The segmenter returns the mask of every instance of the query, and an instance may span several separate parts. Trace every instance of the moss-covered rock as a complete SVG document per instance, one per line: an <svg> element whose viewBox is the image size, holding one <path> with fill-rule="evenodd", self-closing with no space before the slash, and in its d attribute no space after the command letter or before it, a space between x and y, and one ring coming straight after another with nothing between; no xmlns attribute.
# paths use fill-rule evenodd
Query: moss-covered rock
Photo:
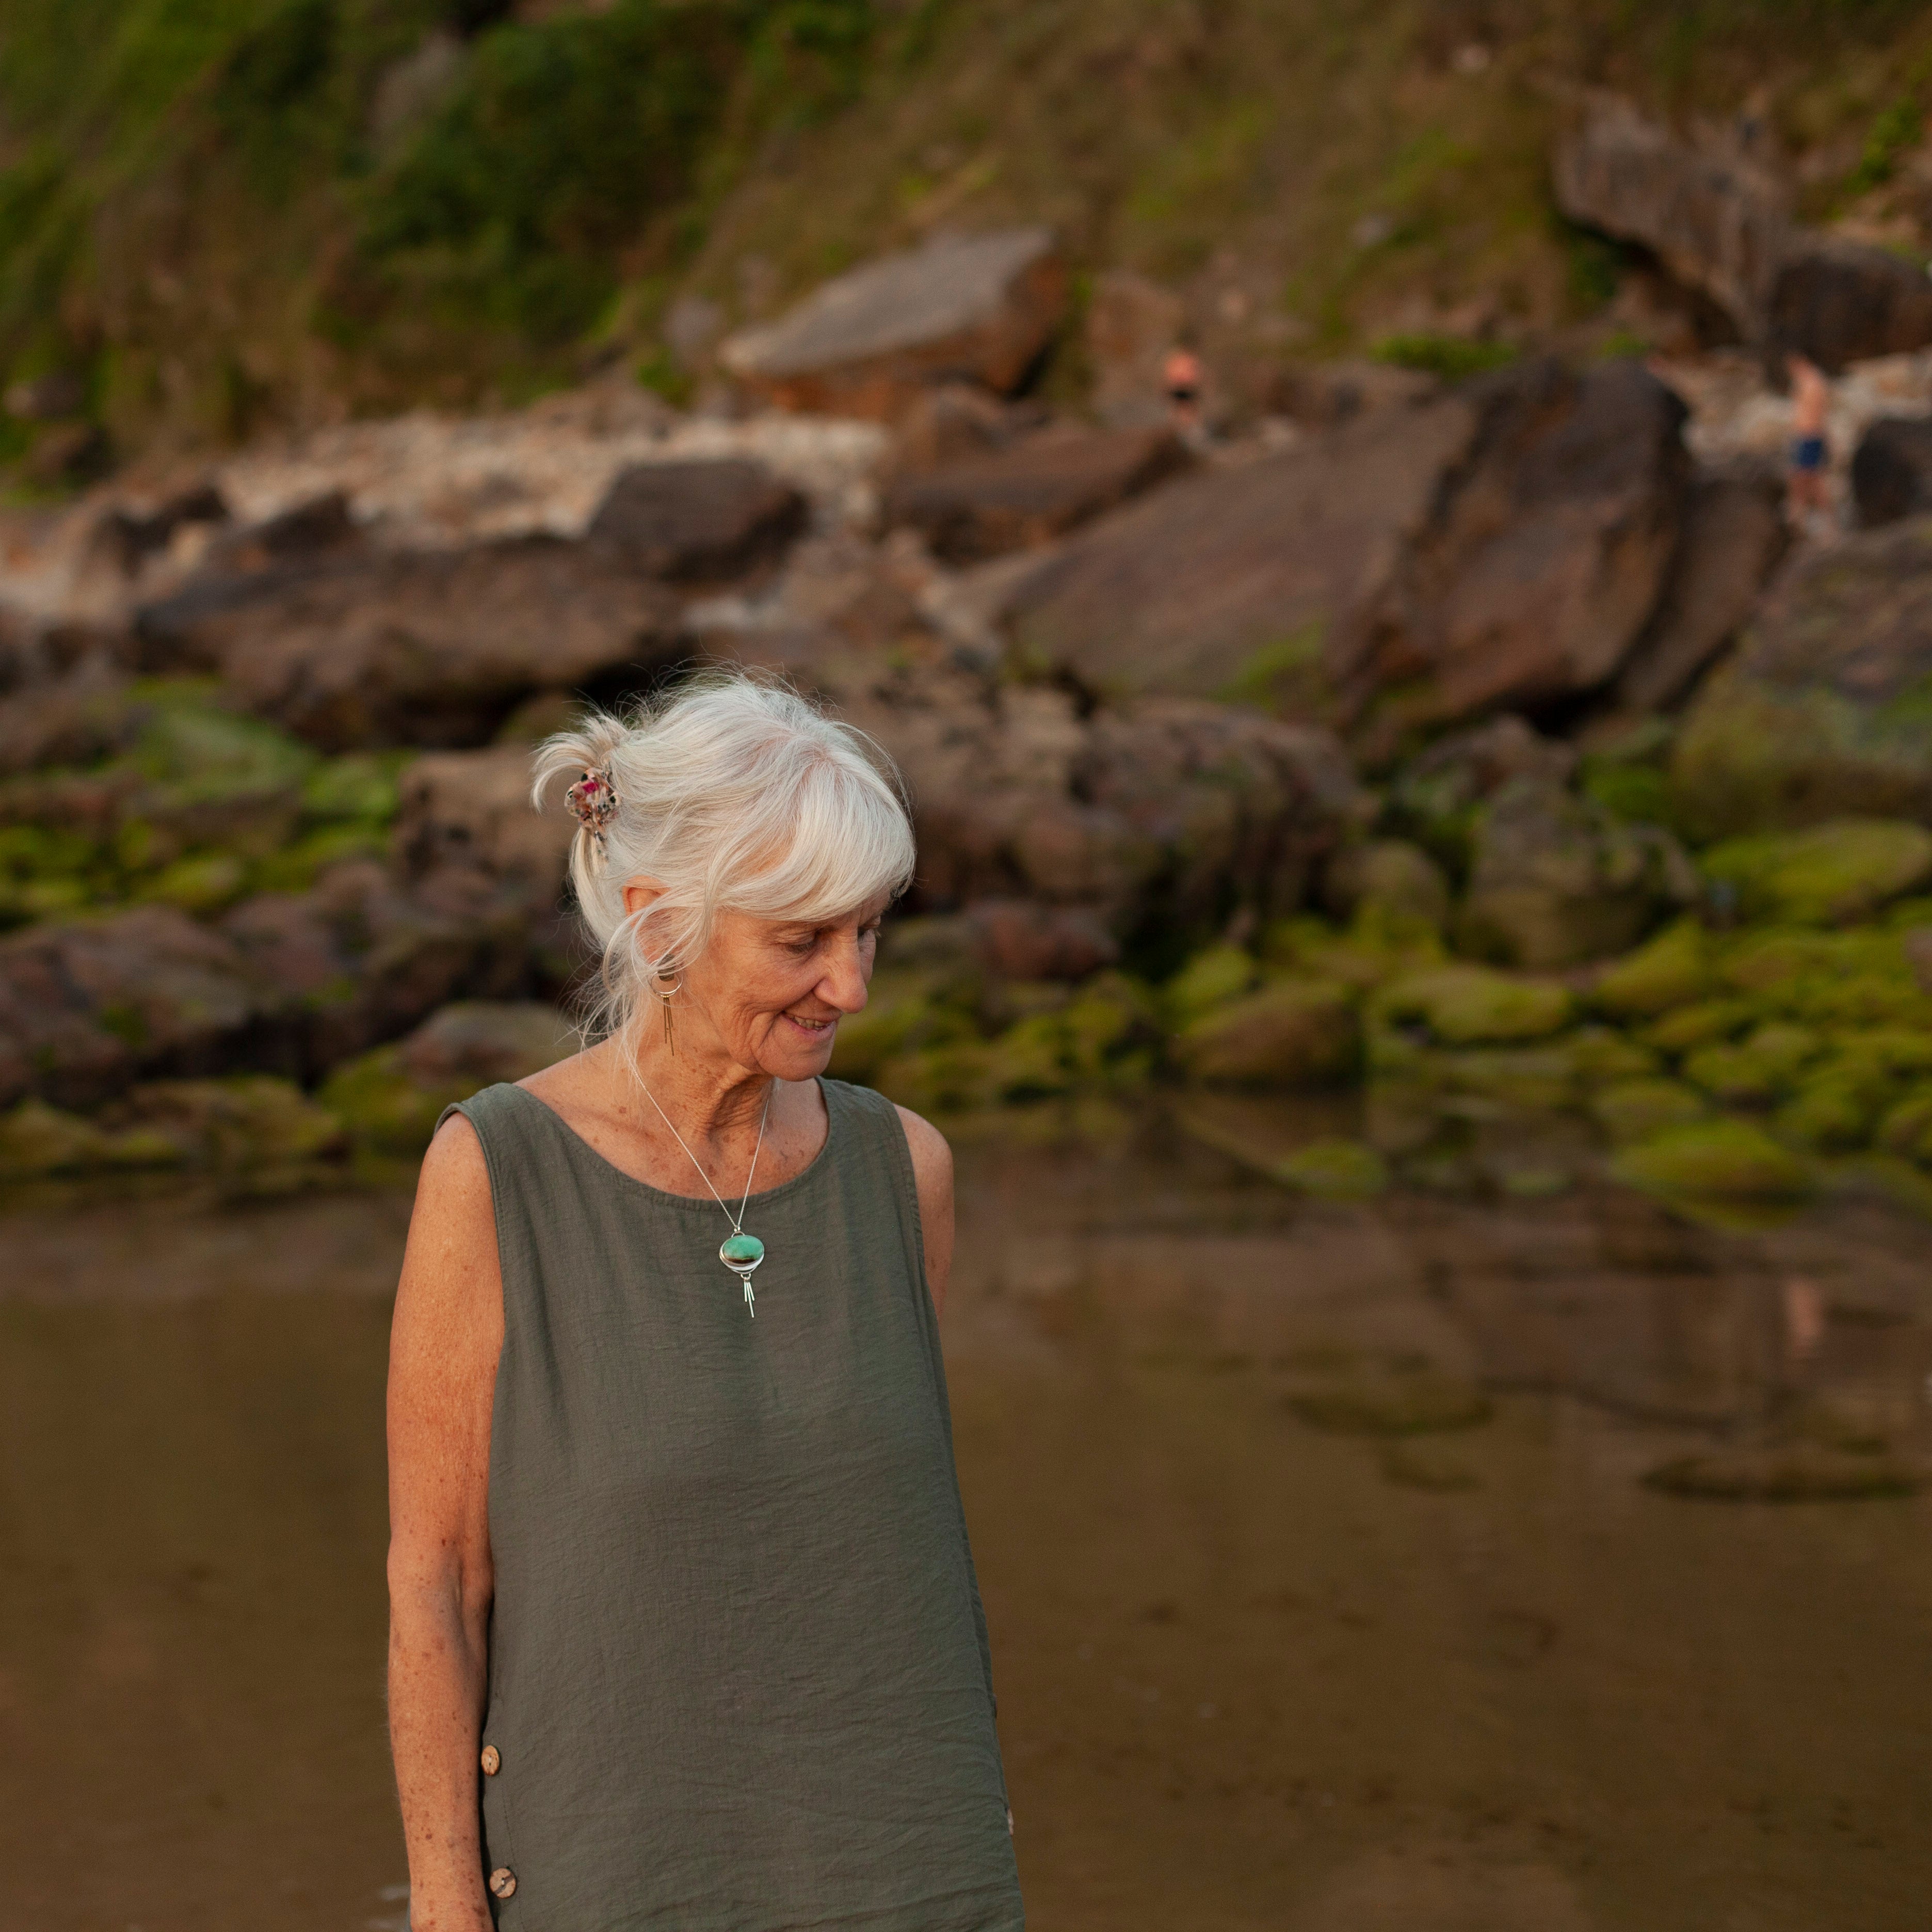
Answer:
<svg viewBox="0 0 1932 1932"><path fill-rule="evenodd" d="M1877 1144L1886 1151L1932 1166L1932 1083L1916 1088L1896 1102L1884 1115L1874 1136Z"/></svg>
<svg viewBox="0 0 1932 1932"><path fill-rule="evenodd" d="M475 1090L475 1082L452 1082L430 1089L421 1087L410 1077L396 1044L374 1049L336 1068L323 1084L318 1096L322 1106L343 1121L358 1147L375 1153L400 1156L418 1154L428 1146L444 1107Z"/></svg>
<svg viewBox="0 0 1932 1932"><path fill-rule="evenodd" d="M114 1132L85 1118L28 1099L0 1117L0 1183L15 1183L54 1177L146 1168L168 1168L181 1164L184 1152L173 1138L151 1128L135 1127Z"/></svg>
<svg viewBox="0 0 1932 1932"><path fill-rule="evenodd" d="M1593 1000L1606 1012L1622 1019L1652 1018L1704 998L1717 984L1709 944L1702 926L1688 918L1670 926L1635 952L1615 962L1598 978L1592 991Z"/></svg>
<svg viewBox="0 0 1932 1932"><path fill-rule="evenodd" d="M1177 1058L1190 1076L1210 1084L1291 1088L1332 1084L1346 1079L1358 1070L1360 1059L1360 1030L1348 988L1330 982L1285 979L1201 1016L1181 1031L1174 1045Z"/></svg>
<svg viewBox="0 0 1932 1932"><path fill-rule="evenodd" d="M978 1030L970 1005L955 997L952 979L944 970L897 967L878 970L872 980L866 1007L839 1020L829 1071L838 1078L868 1083L886 1061L924 1046L976 1036Z"/></svg>
<svg viewBox="0 0 1932 1932"><path fill-rule="evenodd" d="M1736 998L1701 1001L1673 1010L1643 1031L1640 1037L1644 1044L1655 1052L1671 1055L1684 1054L1736 1036L1760 1016L1762 1008L1753 1000Z"/></svg>
<svg viewBox="0 0 1932 1932"><path fill-rule="evenodd" d="M1378 1150L1359 1141L1336 1136L1309 1143L1280 1160L1273 1169L1275 1177L1300 1192L1322 1198L1352 1200L1370 1198L1385 1191L1390 1180L1387 1163Z"/></svg>
<svg viewBox="0 0 1932 1932"><path fill-rule="evenodd" d="M1388 1024L1420 1024L1439 1041L1455 1046L1540 1040L1560 1031L1569 1021L1575 1003L1568 989L1556 982L1517 976L1474 965L1456 964L1409 974L1388 986L1377 1003L1377 1017Z"/></svg>
<svg viewBox="0 0 1932 1932"><path fill-rule="evenodd" d="M1727 1450L1672 1459L1648 1472L1643 1479L1646 1486L1667 1495L1714 1502L1781 1503L1863 1501L1912 1497L1924 1487L1923 1472L1892 1456L1838 1451L1822 1444L1797 1442L1776 1447Z"/></svg>
<svg viewBox="0 0 1932 1932"><path fill-rule="evenodd" d="M1778 1109L1774 1120L1780 1136L1820 1154L1849 1153L1868 1144L1888 1091L1884 1082L1867 1077L1858 1070L1839 1064L1811 1070L1799 1080L1791 1097Z"/></svg>
<svg viewBox="0 0 1932 1932"><path fill-rule="evenodd" d="M1630 1184L1668 1196L1731 1201L1768 1202L1797 1198L1807 1190L1808 1177L1802 1161L1761 1129L1742 1120L1716 1119L1673 1127L1619 1152L1614 1162L1614 1172Z"/></svg>
<svg viewBox="0 0 1932 1932"><path fill-rule="evenodd" d="M1432 1370L1365 1371L1342 1376L1295 1392L1288 1397L1288 1406L1303 1422L1324 1432L1386 1437L1402 1437L1475 1428L1489 1420L1493 1412L1490 1400L1478 1384Z"/></svg>
<svg viewBox="0 0 1932 1932"><path fill-rule="evenodd" d="M248 869L245 862L235 853L212 853L182 858L163 868L145 886L138 896L173 905L196 916L208 916L237 901L248 890Z"/></svg>
<svg viewBox="0 0 1932 1932"><path fill-rule="evenodd" d="M1580 1089L1574 1063L1559 1043L1545 1047L1475 1047L1430 1050L1414 1069L1428 1080L1438 1097L1438 1110L1468 1118L1492 1118L1507 1114L1534 1114L1560 1112L1575 1105ZM1472 1101L1484 1103L1473 1107L1456 1103Z"/></svg>
<svg viewBox="0 0 1932 1932"><path fill-rule="evenodd" d="M1932 833L1918 824L1895 820L1846 818L1832 820L1798 832L1739 837L1711 848L1702 854L1702 867L1713 888L1730 890L1744 916L1800 924L1844 925L1867 918L1887 903L1912 891L1932 877Z"/></svg>
<svg viewBox="0 0 1932 1932"><path fill-rule="evenodd" d="M1683 1070L1691 1083L1727 1106L1765 1106L1792 1091L1801 1068L1817 1057L1823 1044L1814 1032L1786 1021L1768 1021L1760 1025L1741 1042L1708 1046L1687 1055Z"/></svg>
<svg viewBox="0 0 1932 1932"><path fill-rule="evenodd" d="M1670 836L1657 826L1630 825L1550 780L1525 778L1507 784L1480 816L1469 883L1457 927L1461 949L1482 957L1532 970L1552 970L1619 952L1630 946L1670 906L1690 904L1698 892L1696 872Z"/></svg>
<svg viewBox="0 0 1932 1932"><path fill-rule="evenodd" d="M222 1174L280 1184L300 1178L302 1171L342 1157L349 1150L346 1125L332 1111L310 1100L291 1082L267 1076L243 1075L217 1079L178 1080L147 1083L132 1089L124 1105L127 1113L142 1126L168 1137L194 1162Z"/></svg>
<svg viewBox="0 0 1932 1932"><path fill-rule="evenodd" d="M1223 945L1196 952L1162 988L1162 1003L1171 1025L1179 1031L1201 1016L1251 991L1260 980L1260 966L1254 956L1240 947Z"/></svg>
<svg viewBox="0 0 1932 1932"><path fill-rule="evenodd" d="M1381 839L1348 848L1330 863L1324 893L1332 909L1346 919L1372 910L1394 920L1438 933L1446 928L1451 906L1450 884L1442 867L1420 846L1403 840Z"/></svg>
<svg viewBox="0 0 1932 1932"><path fill-rule="evenodd" d="M1610 1027L1586 1024L1566 1036L1562 1042L1579 1086L1589 1090L1648 1077L1658 1071L1659 1056L1652 1050Z"/></svg>
<svg viewBox="0 0 1932 1932"><path fill-rule="evenodd" d="M1932 522L1922 519L1851 538L1798 559L1759 608L1736 659L1708 681L1694 702L1673 748L1670 777L1677 820L1705 840L1813 823L1852 814L1924 820L1932 812L1932 712L1924 700L1932 662Z"/></svg>
<svg viewBox="0 0 1932 1932"><path fill-rule="evenodd" d="M1614 1145L1624 1146L1646 1143L1672 1130L1704 1119L1710 1112L1708 1103L1696 1090L1673 1080L1652 1078L1623 1081L1606 1088L1592 1099L1592 1114Z"/></svg>

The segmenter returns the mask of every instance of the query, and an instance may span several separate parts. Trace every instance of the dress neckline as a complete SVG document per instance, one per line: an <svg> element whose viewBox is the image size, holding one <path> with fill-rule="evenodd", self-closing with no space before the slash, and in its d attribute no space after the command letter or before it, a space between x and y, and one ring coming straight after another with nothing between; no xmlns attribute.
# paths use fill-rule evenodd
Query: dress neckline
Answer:
<svg viewBox="0 0 1932 1932"><path fill-rule="evenodd" d="M542 1111L568 1142L597 1166L626 1186L670 1206L712 1214L719 1212L718 1202L712 1197L678 1195L657 1187L618 1166L573 1127L557 1110L518 1083L504 1083L513 1092ZM814 1076L826 1109L827 1130L824 1142L802 1169L787 1180L771 1188L752 1192L748 1198L746 1212L753 1204L778 1201L811 1180L826 1162L838 1130L837 1112L828 1082L821 1076Z"/></svg>

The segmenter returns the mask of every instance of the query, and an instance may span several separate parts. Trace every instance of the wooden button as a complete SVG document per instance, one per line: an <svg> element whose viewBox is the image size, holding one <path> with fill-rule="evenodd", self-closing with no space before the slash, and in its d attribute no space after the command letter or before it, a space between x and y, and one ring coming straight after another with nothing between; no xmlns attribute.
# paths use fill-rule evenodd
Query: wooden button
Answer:
<svg viewBox="0 0 1932 1932"><path fill-rule="evenodd" d="M485 1775L494 1777L500 1770L502 1761L500 1752L494 1744L484 1746L481 1754L481 1768Z"/></svg>
<svg viewBox="0 0 1932 1932"><path fill-rule="evenodd" d="M517 1888L518 1881L513 1871L507 1867L496 1868L490 1874L488 1882L489 1891L499 1899L507 1899L514 1894Z"/></svg>

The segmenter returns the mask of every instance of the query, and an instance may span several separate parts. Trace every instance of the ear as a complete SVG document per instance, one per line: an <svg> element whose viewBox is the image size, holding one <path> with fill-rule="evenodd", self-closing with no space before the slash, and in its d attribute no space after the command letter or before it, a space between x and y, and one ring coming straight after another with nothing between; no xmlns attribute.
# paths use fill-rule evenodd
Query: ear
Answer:
<svg viewBox="0 0 1932 1932"><path fill-rule="evenodd" d="M648 876L639 874L626 881L622 892L626 916L633 916L647 910L663 896L668 889L662 883Z"/></svg>

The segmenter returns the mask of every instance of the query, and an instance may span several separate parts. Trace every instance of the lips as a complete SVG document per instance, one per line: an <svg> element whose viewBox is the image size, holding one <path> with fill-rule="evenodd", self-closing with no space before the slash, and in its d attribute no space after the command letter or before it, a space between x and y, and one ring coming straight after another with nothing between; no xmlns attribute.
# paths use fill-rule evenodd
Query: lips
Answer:
<svg viewBox="0 0 1932 1932"><path fill-rule="evenodd" d="M813 1020L788 1013L784 1016L790 1023L814 1039L823 1038L830 1034L836 1028L837 1019Z"/></svg>

